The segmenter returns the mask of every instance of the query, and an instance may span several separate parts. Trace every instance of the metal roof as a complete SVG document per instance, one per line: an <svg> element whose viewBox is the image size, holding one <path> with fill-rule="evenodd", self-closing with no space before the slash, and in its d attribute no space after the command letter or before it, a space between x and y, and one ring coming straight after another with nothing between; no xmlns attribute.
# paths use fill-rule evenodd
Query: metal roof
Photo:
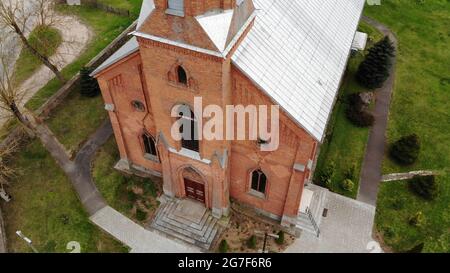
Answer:
<svg viewBox="0 0 450 273"><path fill-rule="evenodd" d="M253 0L258 13L254 25L235 53L232 58L234 64L307 131L318 140L322 140L346 65L354 37L364 5L365 0Z"/></svg>
<svg viewBox="0 0 450 273"><path fill-rule="evenodd" d="M139 45L136 37L132 37L131 39L120 48L113 54L104 62L91 73L91 76L94 76L98 74L105 69L114 64L118 62L124 58L138 51L139 49Z"/></svg>
<svg viewBox="0 0 450 273"><path fill-rule="evenodd" d="M365 0L253 0L254 4L257 9L255 23L232 57L233 64L248 77L295 121L320 142L323 138L326 128L346 65L355 34L364 5ZM228 47L224 49L225 34L221 28L229 24L229 14L223 13L196 17L198 21L209 34L217 47L228 52ZM137 40L134 36L130 41L121 48L92 73L97 74L104 69L138 50ZM154 9L153 0L144 1L138 24L142 25ZM133 35L140 36L137 31ZM162 39L161 42L171 42Z"/></svg>

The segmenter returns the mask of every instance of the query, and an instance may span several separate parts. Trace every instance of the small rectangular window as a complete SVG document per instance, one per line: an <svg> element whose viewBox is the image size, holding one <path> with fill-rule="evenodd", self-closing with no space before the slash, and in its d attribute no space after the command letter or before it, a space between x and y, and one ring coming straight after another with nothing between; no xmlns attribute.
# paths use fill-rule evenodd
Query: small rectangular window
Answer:
<svg viewBox="0 0 450 273"><path fill-rule="evenodd" d="M168 8L166 12L168 14L179 16L184 16L184 0L168 0Z"/></svg>

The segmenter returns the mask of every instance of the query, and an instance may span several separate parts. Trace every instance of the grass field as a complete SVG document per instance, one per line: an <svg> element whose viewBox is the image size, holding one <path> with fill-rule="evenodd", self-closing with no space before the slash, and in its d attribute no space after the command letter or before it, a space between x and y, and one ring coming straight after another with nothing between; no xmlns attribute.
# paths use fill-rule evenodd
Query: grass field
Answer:
<svg viewBox="0 0 450 273"><path fill-rule="evenodd" d="M77 152L80 147L89 136L96 131L96 130L107 117L107 113L104 109L103 97L99 96L92 98L85 97L81 95L78 87L76 89L72 91L62 104L52 111L50 117L46 122L52 132L56 135L58 139L65 147L68 151Z"/></svg>
<svg viewBox="0 0 450 273"><path fill-rule="evenodd" d="M359 176L367 142L369 129L355 127L347 118L345 112L347 95L357 92L367 91L357 83L354 77L360 62L364 59L364 55L360 53L350 59L344 80L339 92L339 96L333 111L327 131L327 138L321 146L317 166L315 173L316 177L319 175L321 170L333 162L335 165L335 172L332 179L332 185L331 190L355 199L358 191ZM339 185L341 181L345 179L345 174L350 168L354 168L354 177L355 188L351 191L345 191ZM359 30L370 34L371 41L368 46L369 47L376 41L382 38L382 34L365 23L361 23Z"/></svg>
<svg viewBox="0 0 450 273"><path fill-rule="evenodd" d="M36 49L45 56L49 57L55 54L57 48L61 45L62 41L62 37L58 30L54 28L46 26L37 26L30 34L28 40L31 46ZM26 80L37 70L42 66L42 64L39 59L28 50L29 49L24 48L21 52L16 62L14 70L15 76L15 82L20 83Z"/></svg>
<svg viewBox="0 0 450 273"><path fill-rule="evenodd" d="M397 73L387 135L390 143L407 134L416 133L421 138L422 148L418 162L412 166L403 167L397 165L386 157L383 167L384 173L403 172L414 170L436 170L442 173L438 178L441 185L441 195L435 202L427 202L416 197L407 188L404 182L394 182L381 186L376 223L378 230L382 233L387 244L397 251L404 251L418 243L425 242L425 252L450 252L450 107L450 61L450 52L448 48L450 36L450 6L447 1L427 1L391 0L382 2L381 6L367 6L365 14L387 25L397 35L399 42ZM422 228L410 227L406 218L418 211L423 211L426 221ZM391 204L395 198L404 197L406 205L401 211L393 209Z"/></svg>
<svg viewBox="0 0 450 273"><path fill-rule="evenodd" d="M113 169L114 166L120 158L117 145L113 136L98 152L95 159L92 172L94 180L100 192L107 200L108 204L128 217L138 222L144 222L154 214L159 205L157 198L162 193L162 183L148 179L140 178L136 176L128 176ZM139 220L136 214L136 207L147 214L144 220Z"/></svg>
<svg viewBox="0 0 450 273"><path fill-rule="evenodd" d="M134 16L138 16L140 12L140 9L142 4L142 0L99 0L99 2L116 8L120 8L125 10L129 10L132 15Z"/></svg>
<svg viewBox="0 0 450 273"><path fill-rule="evenodd" d="M83 209L81 204L68 179L50 155L37 140L22 149L15 158L11 165L19 171L18 176L8 189L14 199L9 203L3 203L2 210L5 218L6 230L8 237L8 248L10 252L32 252L27 244L14 233L20 229L25 235L32 239L35 247L41 252L70 252L66 248L67 242L76 241L80 243L82 252L127 252L126 248L89 222L88 216Z"/></svg>

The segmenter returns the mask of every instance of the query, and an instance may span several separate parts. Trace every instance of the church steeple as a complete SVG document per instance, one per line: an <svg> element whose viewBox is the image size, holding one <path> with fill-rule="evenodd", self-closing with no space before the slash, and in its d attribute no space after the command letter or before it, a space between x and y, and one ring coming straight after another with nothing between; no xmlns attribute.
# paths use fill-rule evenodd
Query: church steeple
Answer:
<svg viewBox="0 0 450 273"><path fill-rule="evenodd" d="M248 27L255 16L255 9L252 0L143 0L150 1L154 4L154 8L145 22L140 25L135 35L142 37L156 37L166 39L177 43L196 47L216 52L220 54L224 53L232 42L236 42L237 35L246 31L240 31Z"/></svg>

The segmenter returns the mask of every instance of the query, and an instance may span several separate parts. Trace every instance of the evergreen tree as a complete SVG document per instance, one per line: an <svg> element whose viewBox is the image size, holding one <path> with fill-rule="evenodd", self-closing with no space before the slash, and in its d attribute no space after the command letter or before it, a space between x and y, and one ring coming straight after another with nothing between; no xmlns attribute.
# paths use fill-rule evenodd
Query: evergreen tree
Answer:
<svg viewBox="0 0 450 273"><path fill-rule="evenodd" d="M376 44L370 49L368 54L365 59L360 65L357 72L356 77L357 81L363 86L372 89L380 88L389 76L390 69L392 66L392 59L395 55L395 48L389 38L387 36Z"/></svg>
<svg viewBox="0 0 450 273"><path fill-rule="evenodd" d="M91 72L92 74L92 69L85 67L83 67L80 71L80 92L83 96L90 97L94 97L100 94L100 89L98 83L96 79L90 76Z"/></svg>

